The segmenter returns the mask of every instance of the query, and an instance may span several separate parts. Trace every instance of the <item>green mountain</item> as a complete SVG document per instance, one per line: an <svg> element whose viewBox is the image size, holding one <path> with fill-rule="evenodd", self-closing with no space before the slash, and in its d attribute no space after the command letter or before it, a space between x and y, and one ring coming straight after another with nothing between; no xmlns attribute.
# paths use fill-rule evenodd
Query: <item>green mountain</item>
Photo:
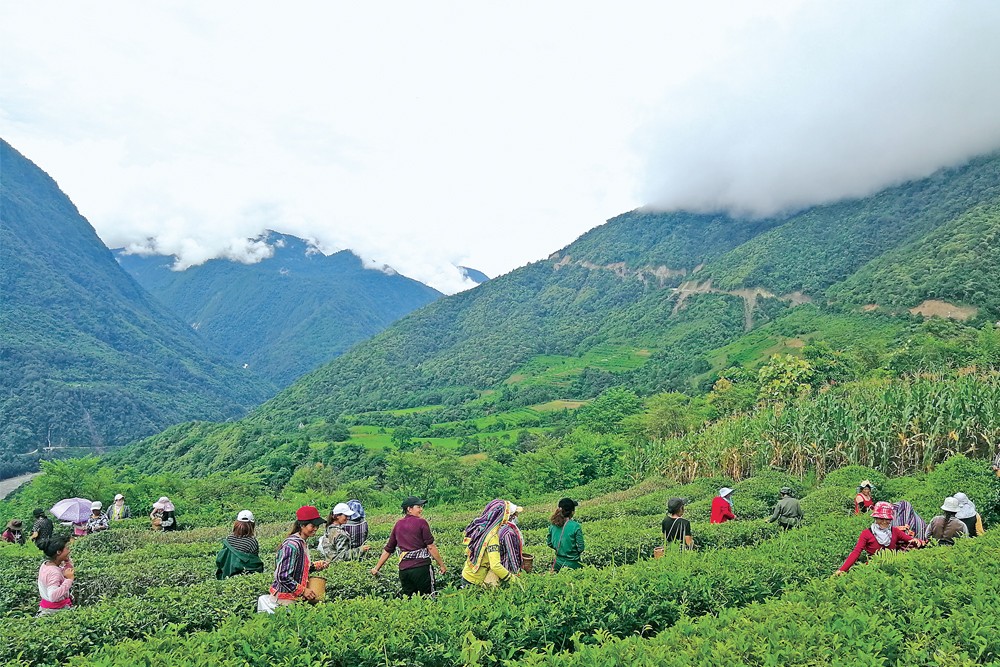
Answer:
<svg viewBox="0 0 1000 667"><path fill-rule="evenodd" d="M97 447L122 444L159 431L174 423L194 419L223 420L238 417L272 393L273 387L215 353L195 332L151 298L117 263L86 220L48 175L0 139L0 350L0 457L51 447Z"/></svg>
<svg viewBox="0 0 1000 667"><path fill-rule="evenodd" d="M885 261L906 272L890 253L904 253L915 261L922 246L910 247L926 236L925 244L938 245L954 225L969 231L959 242L971 248L989 243L999 221L988 213L1000 199L1000 157L993 155L858 199L813 207L794 214L759 220L733 219L727 216L634 211L611 220L552 256L419 311L337 361L318 370L262 407L256 414L269 418L305 420L334 417L340 413L461 401L488 388L531 394L531 398L588 397L607 385L623 383L643 392L690 388L689 380L711 367L706 353L730 342L797 305L813 301L822 307L832 295L848 301L847 294L830 289L858 272L874 272ZM584 367L558 385L525 386L524 367L541 354L580 358L598 347L643 351L643 361L627 371L602 371L599 364ZM934 298L965 303L977 293L958 280L942 283ZM912 293L906 306L918 306L924 293ZM985 272L996 280L1000 264L992 263ZM984 315L1000 314L989 302L983 301ZM956 262L953 271L959 274L969 268ZM870 299L853 298L860 306Z"/></svg>
<svg viewBox="0 0 1000 667"><path fill-rule="evenodd" d="M993 261L1000 195L1000 156L993 155L861 198L813 207L796 213L755 220L716 215L638 210L616 217L548 257L462 293L432 303L303 378L258 409L238 426L216 429L181 427L127 450L128 462L143 463L143 449L153 449L164 466L174 459L191 471L195 460L181 461L188 450L197 450L197 460L225 470L224 452L308 452L308 439L324 439L323 431L343 416L435 405L437 423L561 399L588 399L621 384L643 395L666 391L704 392L720 371L732 365L754 366L778 351L794 352L808 341L822 339L839 348L866 342L885 347L916 321L907 311L934 297L976 326L1000 315L985 286L1000 280L1000 263ZM934 308L918 312L951 314ZM919 357L906 360L919 368Z"/></svg>
<svg viewBox="0 0 1000 667"><path fill-rule="evenodd" d="M269 231L259 239L272 247L273 256L251 265L218 258L182 271L172 271L175 258L161 255L143 256L114 251L120 265L154 296L232 358L280 386L287 386L296 378L343 353L353 345L374 335L402 316L441 297L441 292L391 271L365 268L361 259L347 250L328 256L300 238Z"/></svg>

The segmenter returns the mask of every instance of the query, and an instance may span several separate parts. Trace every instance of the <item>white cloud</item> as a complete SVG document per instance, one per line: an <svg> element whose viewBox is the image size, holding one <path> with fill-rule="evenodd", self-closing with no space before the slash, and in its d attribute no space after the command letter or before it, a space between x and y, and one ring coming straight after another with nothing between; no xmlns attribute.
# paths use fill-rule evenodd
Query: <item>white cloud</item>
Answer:
<svg viewBox="0 0 1000 667"><path fill-rule="evenodd" d="M8 3L0 8L0 135L54 176L110 246L152 239L190 265L216 255L255 260L261 250L246 241L268 228L314 240L324 251L345 248L448 292L469 287L456 263L497 275L551 253L606 218L643 203L763 212L866 191L1000 145L997 115L998 10L989 2L866 2L837 3L588 3L394 3L374 5L179 2L151 7L122 2L49 7L41 3Z"/></svg>

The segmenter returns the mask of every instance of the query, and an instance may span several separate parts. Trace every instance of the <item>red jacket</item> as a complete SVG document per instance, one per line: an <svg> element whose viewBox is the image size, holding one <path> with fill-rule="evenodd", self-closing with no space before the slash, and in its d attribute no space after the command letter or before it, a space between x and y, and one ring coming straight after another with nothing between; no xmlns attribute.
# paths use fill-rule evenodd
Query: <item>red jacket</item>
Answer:
<svg viewBox="0 0 1000 667"><path fill-rule="evenodd" d="M736 518L731 505L725 498L718 496L713 499L711 507L711 516L710 523L715 524L719 524Z"/></svg>
<svg viewBox="0 0 1000 667"><path fill-rule="evenodd" d="M846 572L853 566L863 551L867 552L869 556L873 555L883 548L894 550L899 549L899 542L907 542L916 541L916 538L910 536L899 527L891 527L892 533L888 547L883 547L876 539L870 528L867 528L862 531L853 550L843 564L839 569Z"/></svg>

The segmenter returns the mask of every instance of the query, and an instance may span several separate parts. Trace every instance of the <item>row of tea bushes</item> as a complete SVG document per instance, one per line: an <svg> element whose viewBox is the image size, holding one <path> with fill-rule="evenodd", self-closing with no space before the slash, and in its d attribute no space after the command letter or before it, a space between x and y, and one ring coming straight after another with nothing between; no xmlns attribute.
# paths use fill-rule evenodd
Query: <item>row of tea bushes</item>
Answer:
<svg viewBox="0 0 1000 667"><path fill-rule="evenodd" d="M584 647L572 654L542 650L518 657L517 665L553 665L559 667L666 666L737 664L762 665L852 664L879 665L934 665L967 666L996 663L1000 658L1000 600L1000 561L994 556L1000 544L1000 530L972 540L959 541L955 547L939 547L906 554L853 569L846 577L816 581L761 605L726 610L717 617L685 619L653 639L603 637L603 645Z"/></svg>
<svg viewBox="0 0 1000 667"><path fill-rule="evenodd" d="M561 572L557 575L524 576L508 587L493 591L448 589L436 600L362 598L287 610L272 617L229 618L212 632L187 635L181 630L149 637L145 642L126 642L99 650L92 658L76 660L75 664L218 665L323 664L381 665L390 664L462 665L483 645L495 647L499 659L515 659L526 649L553 647L561 651L590 642L598 632L622 637L637 633L655 633L672 625L684 614L697 616L762 601L835 570L860 529L861 522L842 518L812 525L751 547L696 553L671 553L661 559L621 567Z"/></svg>

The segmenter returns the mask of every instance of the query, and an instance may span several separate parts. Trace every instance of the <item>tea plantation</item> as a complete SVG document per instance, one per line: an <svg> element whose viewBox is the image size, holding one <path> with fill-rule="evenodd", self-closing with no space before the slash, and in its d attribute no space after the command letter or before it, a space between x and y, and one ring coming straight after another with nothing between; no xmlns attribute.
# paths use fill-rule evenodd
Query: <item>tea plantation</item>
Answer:
<svg viewBox="0 0 1000 667"><path fill-rule="evenodd" d="M456 587L463 560L462 529L479 511L471 505L429 505L425 512L448 566L436 599L401 599L392 566L375 579L368 571L373 561L334 564L327 572L327 600L316 606L296 606L272 616L255 614L256 597L267 590L275 553L289 522L263 522L257 527L266 574L214 580L214 556L231 525L225 522L172 533L152 533L143 517L73 543L75 609L36 619L38 596L35 581L41 556L35 547L0 544L3 584L0 593L0 663L10 665L408 665L529 664L580 665L663 664L932 664L971 665L1000 661L998 530L950 547L934 547L857 567L843 577L831 578L870 519L849 515L854 483L865 476L877 481L876 495L889 500L908 499L928 521L945 496L963 490L975 500L988 523L995 518L998 482L984 461L956 456L925 475L888 479L871 469L852 467L832 472L821 484L808 484L778 472L766 472L739 482L711 477L678 487L659 479L611 493L597 485L520 501L527 508L519 524L537 567L506 587L488 591ZM551 552L544 545L548 517L559 494L583 499L578 513L587 541L583 570L546 573ZM652 556L668 497L687 497L698 551ZM787 533L766 522L777 491L784 483L795 487L806 511L805 525ZM738 521L709 526L708 506L719 485L734 485ZM388 511L370 511L371 541L376 553L398 516Z"/></svg>

